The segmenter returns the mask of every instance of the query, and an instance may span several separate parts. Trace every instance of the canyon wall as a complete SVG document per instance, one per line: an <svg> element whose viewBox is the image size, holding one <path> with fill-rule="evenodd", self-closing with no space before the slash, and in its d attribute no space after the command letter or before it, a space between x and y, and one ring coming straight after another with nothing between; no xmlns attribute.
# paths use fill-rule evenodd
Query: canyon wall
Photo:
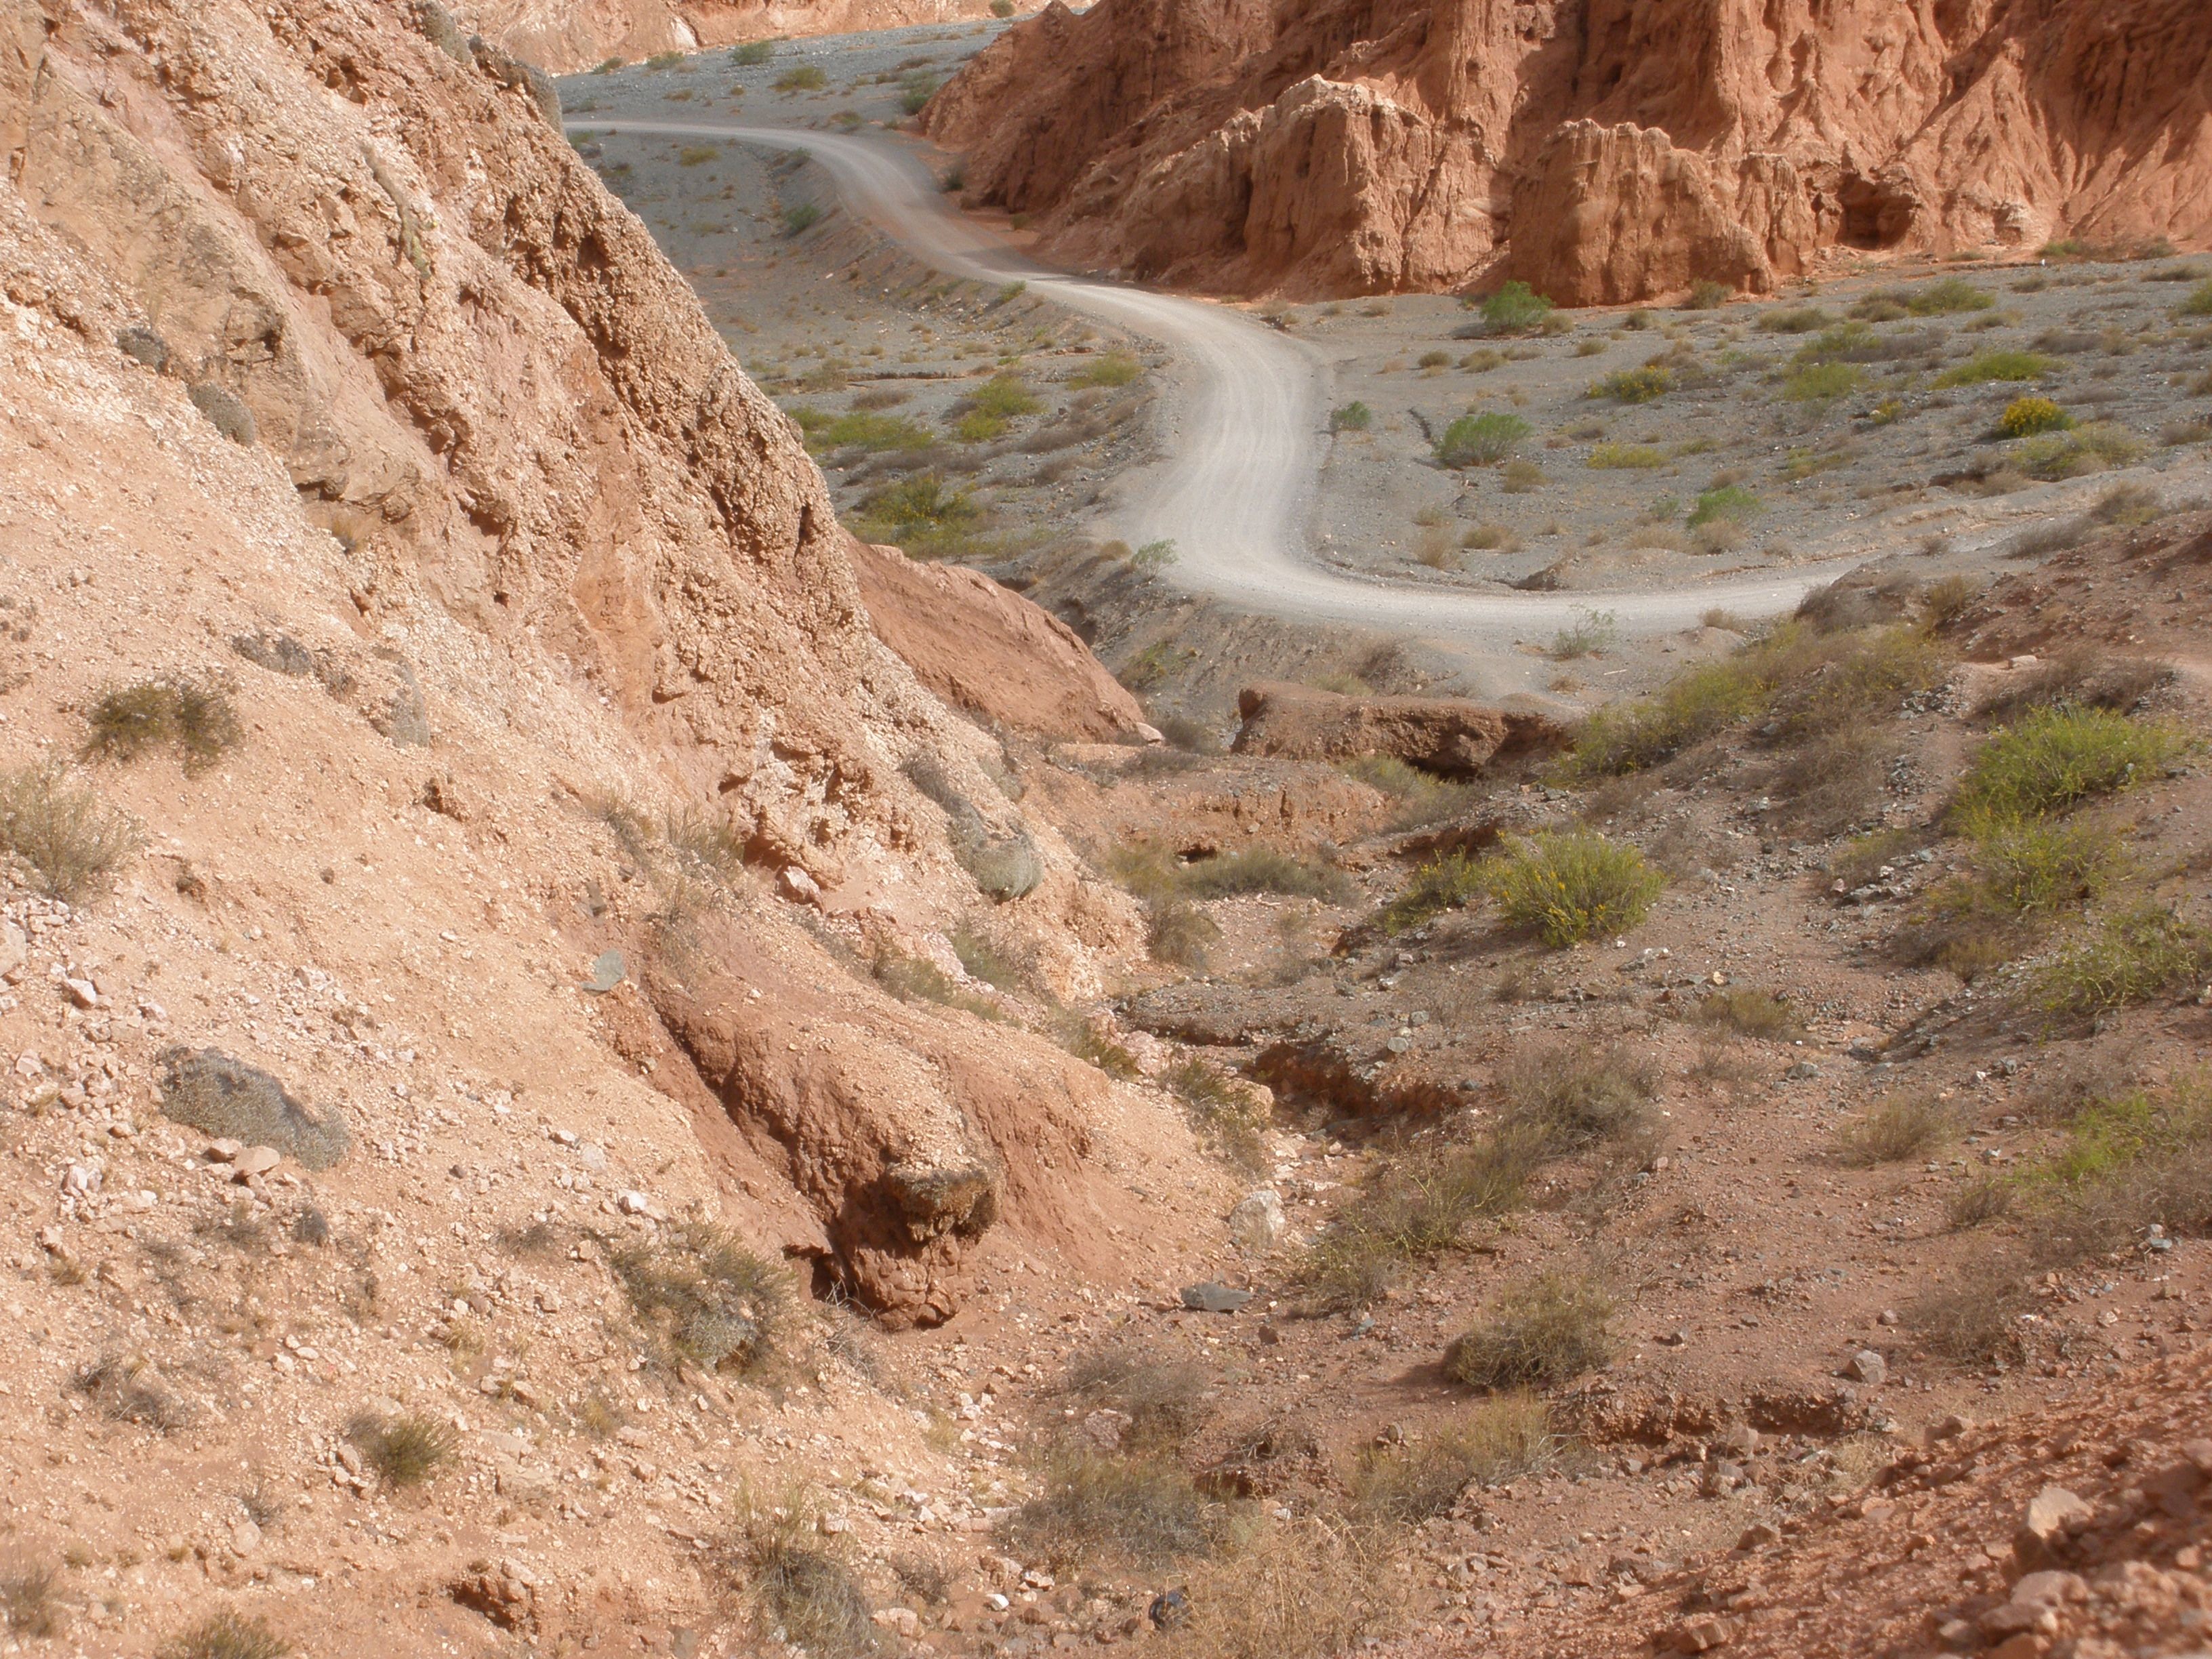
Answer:
<svg viewBox="0 0 2212 1659"><path fill-rule="evenodd" d="M969 199L1035 216L1049 256L1179 287L1304 296L1431 289L1522 278L1567 304L1621 303L1676 292L1701 279L1762 292L1837 248L1927 252L2031 249L2060 237L2124 246L2161 237L2194 246L2212 237L2212 36L2197 0L1691 0L1660 7L1625 0L1105 0L1080 15L1056 3L993 44L927 107L929 136L965 155Z"/></svg>
<svg viewBox="0 0 2212 1659"><path fill-rule="evenodd" d="M453 8L459 21L512 53L557 75L589 68L611 57L634 62L662 52L684 52L755 40L842 33L989 17L987 0L469 0Z"/></svg>

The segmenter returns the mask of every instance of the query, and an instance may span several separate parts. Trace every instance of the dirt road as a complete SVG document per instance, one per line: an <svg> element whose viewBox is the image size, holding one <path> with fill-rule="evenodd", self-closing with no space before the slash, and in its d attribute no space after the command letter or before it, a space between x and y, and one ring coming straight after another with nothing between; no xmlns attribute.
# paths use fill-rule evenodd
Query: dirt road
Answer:
<svg viewBox="0 0 2212 1659"><path fill-rule="evenodd" d="M995 283L1019 280L1063 305L1158 341L1174 356L1176 396L1164 400L1164 460L1127 483L1103 531L1134 545L1170 539L1178 550L1170 579L1245 610L1303 620L1358 624L1493 653L1605 612L1622 633L1658 633L1692 626L1711 608L1752 617L1779 611L1856 561L1841 557L1778 573L1650 588L1550 593L1467 593L1400 587L1328 571L1311 561L1306 532L1322 437L1326 369L1304 344L1224 307L1058 272L1025 258L955 211L918 155L883 142L796 128L599 118L569 124L597 131L709 137L805 152L830 172L850 204L921 258L950 275Z"/></svg>

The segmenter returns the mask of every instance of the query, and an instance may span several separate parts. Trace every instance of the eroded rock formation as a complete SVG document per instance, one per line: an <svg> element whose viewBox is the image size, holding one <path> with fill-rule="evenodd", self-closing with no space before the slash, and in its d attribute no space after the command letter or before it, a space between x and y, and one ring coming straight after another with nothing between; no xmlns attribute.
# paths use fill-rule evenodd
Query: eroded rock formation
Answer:
<svg viewBox="0 0 2212 1659"><path fill-rule="evenodd" d="M1956 0L1904 5L1891 0L1697 0L1660 7L1626 0L1290 0L1271 8L1251 0L1104 0L1079 16L1057 3L993 45L928 107L927 131L966 155L970 198L1039 216L1052 255L1181 286L1303 295L1437 289L1520 276L1566 304L1626 302L1680 289L1698 278L1761 291L1832 249L2030 248L2059 236L2122 245L2163 235L2191 245L2212 237L2212 37L2197 0Z"/></svg>
<svg viewBox="0 0 2212 1659"><path fill-rule="evenodd" d="M988 15L988 0L463 0L453 9L462 22L523 59L560 75L590 67L612 56L633 62L664 51L685 52L745 40L878 30Z"/></svg>

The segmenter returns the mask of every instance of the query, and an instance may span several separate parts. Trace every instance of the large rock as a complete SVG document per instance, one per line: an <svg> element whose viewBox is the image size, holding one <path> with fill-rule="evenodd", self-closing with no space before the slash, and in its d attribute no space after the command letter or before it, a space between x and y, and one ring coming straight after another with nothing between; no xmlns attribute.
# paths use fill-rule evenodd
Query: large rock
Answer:
<svg viewBox="0 0 2212 1659"><path fill-rule="evenodd" d="M1023 596L965 567L913 562L896 548L855 543L851 552L863 602L878 635L908 664L922 684L950 704L1015 730L1049 738L1133 741L1145 714L1134 697L1113 678L1073 629Z"/></svg>
<svg viewBox="0 0 2212 1659"><path fill-rule="evenodd" d="M1563 737L1558 724L1542 714L1497 708L1455 699L1404 696L1356 697L1285 683L1267 683L1246 688L1238 697L1243 724L1233 744L1234 751L1291 759L1336 761L1387 755L1442 775L1467 776L1479 774L1500 755L1550 748Z"/></svg>
<svg viewBox="0 0 2212 1659"><path fill-rule="evenodd" d="M2212 239L2212 39L2199 0L1907 7L1886 0L1712 0L1661 6L1629 0L1103 0L1079 15L1055 3L981 52L924 112L932 137L965 153L970 198L1037 216L1048 252L1182 285L1309 295L1443 288L1520 276L1567 304L1639 301L1703 279L1763 291L1830 249L2029 248L2066 234L2105 241Z"/></svg>

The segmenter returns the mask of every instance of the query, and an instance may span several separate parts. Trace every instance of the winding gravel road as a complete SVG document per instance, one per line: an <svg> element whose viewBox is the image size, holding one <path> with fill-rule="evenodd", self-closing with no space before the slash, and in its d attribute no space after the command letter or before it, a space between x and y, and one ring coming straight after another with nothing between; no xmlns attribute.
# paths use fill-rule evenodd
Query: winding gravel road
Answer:
<svg viewBox="0 0 2212 1659"><path fill-rule="evenodd" d="M1482 593L1398 586L1326 570L1311 562L1305 526L1319 470L1324 367L1302 343L1239 313L1211 304L1070 275L1029 261L951 209L929 168L913 152L866 139L799 129L600 118L568 125L597 131L711 137L806 153L829 170L848 202L927 263L951 275L996 283L1019 279L1053 301L1158 341L1175 355L1177 389L1164 441L1168 458L1142 475L1111 526L1130 545L1170 538L1179 552L1170 575L1179 584L1247 611L1288 618L1364 625L1494 653L1572 623L1592 610L1611 612L1622 632L1653 633L1688 628L1715 606L1751 617L1780 611L1856 561L1837 560L1762 576L1647 589L1583 590L1556 594Z"/></svg>

